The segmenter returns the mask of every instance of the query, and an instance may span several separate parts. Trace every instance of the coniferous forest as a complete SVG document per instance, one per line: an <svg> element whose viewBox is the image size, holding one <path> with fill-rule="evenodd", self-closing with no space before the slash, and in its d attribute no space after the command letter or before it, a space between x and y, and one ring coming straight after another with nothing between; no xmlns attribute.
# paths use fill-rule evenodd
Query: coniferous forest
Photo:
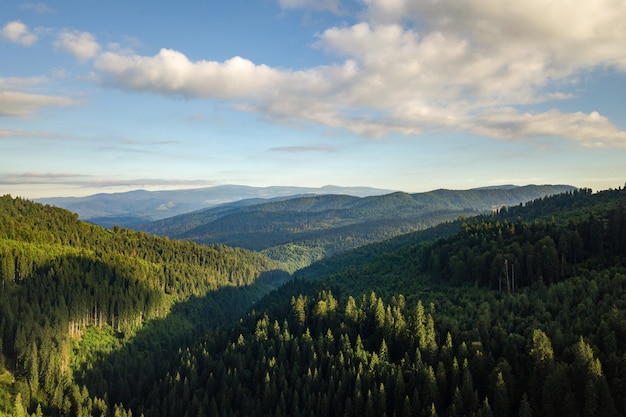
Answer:
<svg viewBox="0 0 626 417"><path fill-rule="evenodd" d="M626 416L626 188L594 192L582 189L447 223L329 257L291 275L288 267L259 253L243 249L173 240L115 227L111 230L84 223L68 211L7 196L0 198L0 416L399 416Z"/></svg>

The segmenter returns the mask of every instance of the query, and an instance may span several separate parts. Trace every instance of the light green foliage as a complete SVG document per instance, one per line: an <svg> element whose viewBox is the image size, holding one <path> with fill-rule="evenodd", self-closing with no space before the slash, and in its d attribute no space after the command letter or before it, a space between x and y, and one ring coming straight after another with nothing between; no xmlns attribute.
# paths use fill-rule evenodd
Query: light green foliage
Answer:
<svg viewBox="0 0 626 417"><path fill-rule="evenodd" d="M532 339L532 346L530 350L530 355L535 365L541 367L548 367L552 364L554 356L552 345L548 336L540 329L533 330Z"/></svg>

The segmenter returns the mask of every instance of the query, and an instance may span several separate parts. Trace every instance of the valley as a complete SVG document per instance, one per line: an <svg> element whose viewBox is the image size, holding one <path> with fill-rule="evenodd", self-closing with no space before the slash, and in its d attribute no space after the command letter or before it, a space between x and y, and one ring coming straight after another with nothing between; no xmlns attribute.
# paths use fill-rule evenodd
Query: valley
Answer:
<svg viewBox="0 0 626 417"><path fill-rule="evenodd" d="M473 216L506 206L513 206L549 195L572 191L574 187L563 185L530 186L509 187L494 189L456 190L436 190L431 192L411 194L398 192L375 196L361 197L342 195L295 196L274 201L245 200L160 220L135 227L139 230L176 239L182 239L204 244L221 244L259 251L271 258L283 262L291 273L328 256L418 230L425 230L440 223L454 220L461 216Z"/></svg>
<svg viewBox="0 0 626 417"><path fill-rule="evenodd" d="M455 192L441 190L424 195L397 193L366 197L329 195L231 203L151 223L136 231L115 225L108 229L82 221L70 211L8 196L0 198L0 336L0 416L31 416L266 416L487 416L626 415L626 202L626 188L596 192L586 189L535 186Z"/></svg>

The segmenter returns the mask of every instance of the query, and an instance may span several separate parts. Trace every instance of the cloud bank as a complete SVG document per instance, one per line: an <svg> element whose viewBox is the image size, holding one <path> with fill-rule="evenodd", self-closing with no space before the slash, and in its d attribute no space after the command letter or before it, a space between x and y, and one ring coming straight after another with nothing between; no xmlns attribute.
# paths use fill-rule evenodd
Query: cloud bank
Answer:
<svg viewBox="0 0 626 417"><path fill-rule="evenodd" d="M558 101L572 98L571 87L580 78L596 70L609 68L626 73L626 3L609 0L531 0L513 3L496 0L363 0L365 7L357 16L360 21L349 26L331 27L318 34L314 46L326 52L330 58L329 64L296 71L285 68L276 68L238 56L223 61L191 60L181 51L165 48L150 57L114 48L104 52L91 33L66 30L59 32L55 45L82 60L93 59L93 68L100 83L120 89L183 97L227 100L237 109L257 113L267 120L283 124L312 124L347 130L359 135L381 137L389 134L420 135L431 132L466 132L506 140L546 137L566 138L586 147L626 147L626 133L597 111L566 113L558 109ZM5 91L19 105L9 110L0 98L0 115L24 115L34 111L37 105L63 105L60 97L33 97ZM297 8L338 11L338 0L278 0L279 7L286 10ZM2 37L25 45L33 41L26 26L16 21L5 25ZM521 110L541 104L542 111Z"/></svg>

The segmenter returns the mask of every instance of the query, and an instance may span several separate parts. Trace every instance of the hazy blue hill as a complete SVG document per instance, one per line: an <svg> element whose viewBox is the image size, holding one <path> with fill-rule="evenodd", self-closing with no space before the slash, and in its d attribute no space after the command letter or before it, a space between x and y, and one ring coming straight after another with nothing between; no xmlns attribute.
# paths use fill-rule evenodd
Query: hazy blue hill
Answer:
<svg viewBox="0 0 626 417"><path fill-rule="evenodd" d="M236 185L219 186L194 189L161 191L152 191L138 190L129 192L106 194L99 194L83 197L62 197L37 199L41 203L62 207L78 214L81 219L107 227L117 224L121 226L129 227L148 222L198 210L247 199L270 200L276 198L283 198L306 194L342 194L358 196L381 195L392 191L367 187L342 187L330 185L318 188L312 187L295 187L287 186L255 187Z"/></svg>
<svg viewBox="0 0 626 417"><path fill-rule="evenodd" d="M325 195L307 196L258 204L225 205L140 226L137 228L150 233L205 243L217 243L265 252L273 258L288 262L295 262L294 267L303 267L314 261L328 255L414 231L426 229L442 222L454 220L460 216L471 216L506 206L512 206L541 197L571 191L575 187L564 185L530 185L516 188L471 190L436 190L431 192L411 194L398 192L377 196L359 197L344 195Z"/></svg>

